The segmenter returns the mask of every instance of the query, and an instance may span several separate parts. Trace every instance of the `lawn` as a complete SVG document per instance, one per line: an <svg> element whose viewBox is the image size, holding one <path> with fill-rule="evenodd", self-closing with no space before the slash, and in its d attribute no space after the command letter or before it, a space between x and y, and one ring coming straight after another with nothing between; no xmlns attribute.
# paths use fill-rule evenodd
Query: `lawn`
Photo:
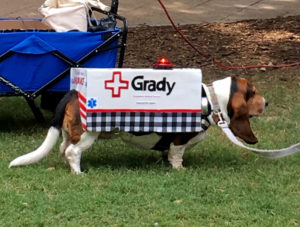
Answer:
<svg viewBox="0 0 300 227"><path fill-rule="evenodd" d="M82 156L82 168L86 173L82 175L73 175L58 153L58 145L48 157L34 165L7 169L9 162L16 157L30 151L40 145L46 135L48 124L40 124L36 122L23 98L0 98L0 213L0 226L300 226L300 153L280 159L267 159L231 144L217 127L210 128L204 141L185 153L184 158L185 169L180 171L173 170L168 163L160 161L160 152L144 150L128 145L117 139L97 142ZM299 69L283 69L264 72L258 71L250 78L256 85L258 90L269 101L269 106L263 116L251 120L252 126L260 142L254 147L270 149L285 147L300 141L299 113L300 85ZM45 112L46 117L49 121L52 114Z"/></svg>

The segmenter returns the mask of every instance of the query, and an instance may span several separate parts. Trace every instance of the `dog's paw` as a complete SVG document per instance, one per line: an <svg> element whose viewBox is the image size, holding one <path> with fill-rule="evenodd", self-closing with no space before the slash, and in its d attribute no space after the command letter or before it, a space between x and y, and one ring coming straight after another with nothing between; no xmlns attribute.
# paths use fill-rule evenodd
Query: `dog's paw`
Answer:
<svg viewBox="0 0 300 227"><path fill-rule="evenodd" d="M185 169L182 164L183 163L171 163L173 169L178 170L184 170Z"/></svg>

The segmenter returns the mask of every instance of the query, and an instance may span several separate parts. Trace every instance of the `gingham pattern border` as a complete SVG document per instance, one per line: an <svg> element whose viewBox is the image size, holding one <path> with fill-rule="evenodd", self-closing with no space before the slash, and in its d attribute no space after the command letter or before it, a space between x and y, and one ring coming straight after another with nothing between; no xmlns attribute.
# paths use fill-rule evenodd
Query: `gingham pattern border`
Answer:
<svg viewBox="0 0 300 227"><path fill-rule="evenodd" d="M121 131L130 132L197 132L201 131L201 113L171 113L137 112L101 112L89 113L88 111L86 122L87 130L100 132L101 131L112 131L117 128Z"/></svg>

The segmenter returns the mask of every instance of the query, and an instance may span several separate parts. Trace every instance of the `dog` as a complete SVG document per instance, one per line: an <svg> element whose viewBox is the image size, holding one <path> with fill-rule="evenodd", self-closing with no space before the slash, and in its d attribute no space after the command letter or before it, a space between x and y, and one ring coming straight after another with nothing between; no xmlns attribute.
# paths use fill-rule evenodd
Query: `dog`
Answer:
<svg viewBox="0 0 300 227"><path fill-rule="evenodd" d="M193 133L119 133L123 140L136 144L142 145L143 147L161 151L168 151L168 160L173 168L179 169L182 168L183 156L185 150L193 146L204 139L207 128L212 125L216 125L218 121L223 120L227 122L234 135L240 138L249 144L256 144L258 141L251 128L249 117L258 116L262 114L268 104L262 95L257 92L255 86L246 79L238 77L227 77L227 78L215 81L210 86L202 84L203 96L207 96L208 104L208 109L207 114L202 116L202 131ZM94 142L97 138L106 137L106 133L84 131L82 127L79 111L78 91L72 90L65 95L57 106L53 119L46 138L39 148L32 152L19 157L14 160L10 163L9 167L31 164L37 162L43 158L52 150L60 136L60 130L62 133L63 141L60 146L60 152L65 158L71 167L71 171L77 174L81 173L80 163L82 152L88 149ZM218 114L214 113L217 106L220 109Z"/></svg>

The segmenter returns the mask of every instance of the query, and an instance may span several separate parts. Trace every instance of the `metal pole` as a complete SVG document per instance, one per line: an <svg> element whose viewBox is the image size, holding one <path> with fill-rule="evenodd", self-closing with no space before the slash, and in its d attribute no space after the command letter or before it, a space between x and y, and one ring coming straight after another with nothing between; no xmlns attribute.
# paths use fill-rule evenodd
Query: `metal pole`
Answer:
<svg viewBox="0 0 300 227"><path fill-rule="evenodd" d="M118 3L119 5L118 0L112 0L111 7L111 8L110 12L114 14L117 14L118 8Z"/></svg>

